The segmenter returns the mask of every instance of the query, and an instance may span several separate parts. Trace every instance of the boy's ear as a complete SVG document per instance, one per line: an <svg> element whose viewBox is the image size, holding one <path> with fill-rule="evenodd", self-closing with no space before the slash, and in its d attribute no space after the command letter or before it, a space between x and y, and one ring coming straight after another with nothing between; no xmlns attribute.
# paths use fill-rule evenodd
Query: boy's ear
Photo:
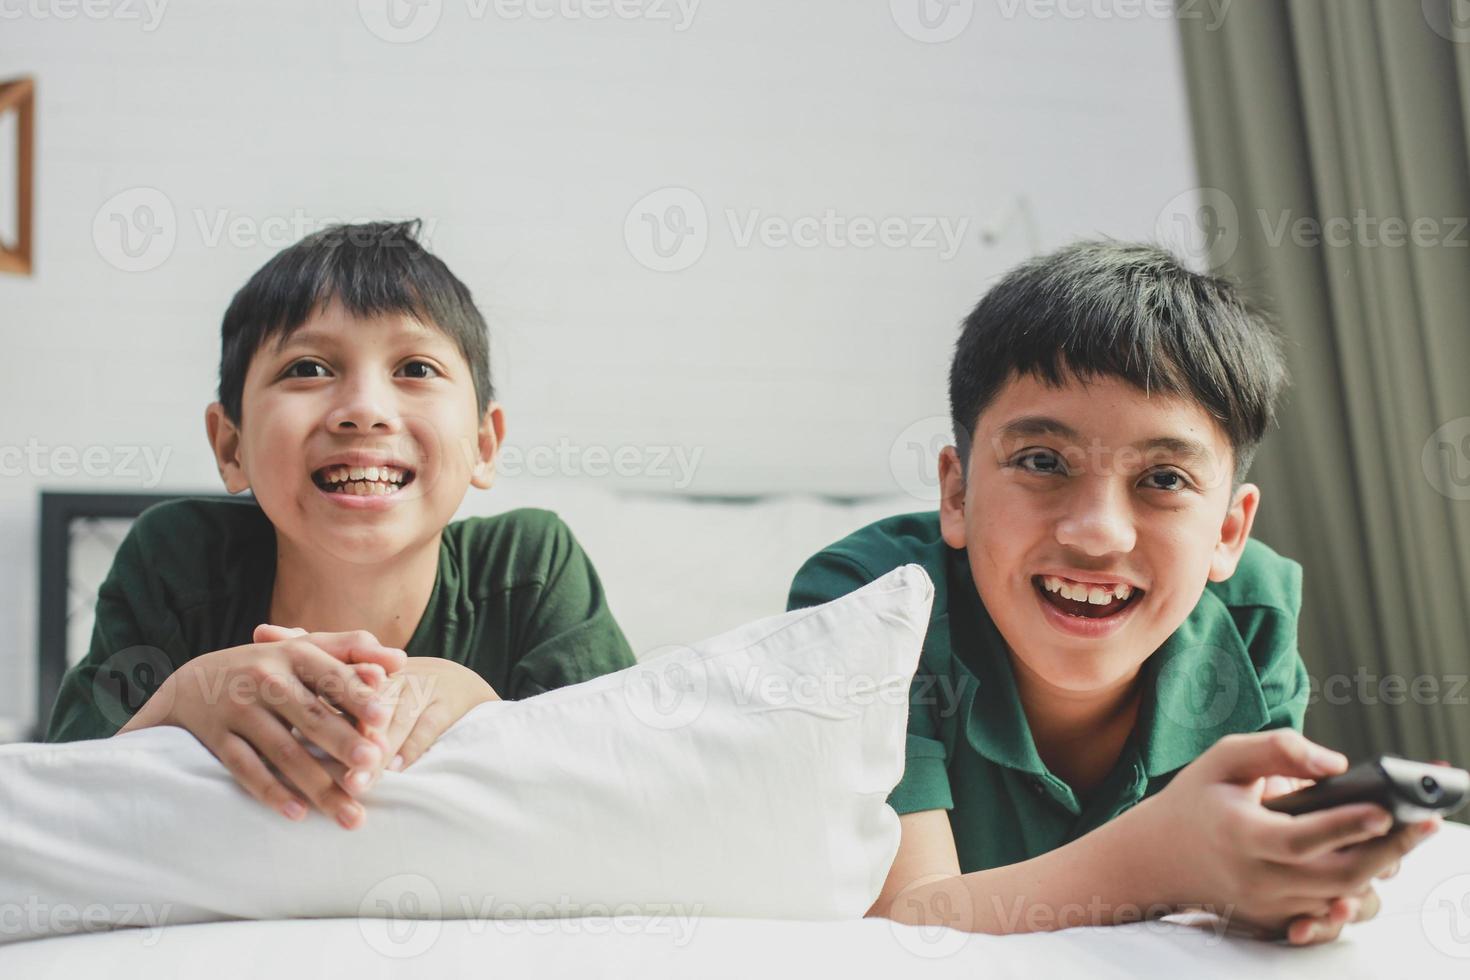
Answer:
<svg viewBox="0 0 1470 980"><path fill-rule="evenodd" d="M1255 484L1244 483L1237 488L1221 527L1221 535L1212 556L1209 575L1211 581L1224 581L1233 574L1248 539L1260 501L1260 490Z"/></svg>
<svg viewBox="0 0 1470 980"><path fill-rule="evenodd" d="M505 433L505 422L503 409L496 402L490 402L478 428L474 457L472 462L471 485L481 489L488 489L493 483L496 471L496 461Z"/></svg>
<svg viewBox="0 0 1470 980"><path fill-rule="evenodd" d="M960 460L956 446L947 446L939 453L938 472L940 496L939 507L942 538L951 548L961 549L966 546L965 504L966 488L965 463Z"/></svg>
<svg viewBox="0 0 1470 980"><path fill-rule="evenodd" d="M228 492L234 494L250 488L249 480L239 456L240 442L239 428L228 416L220 402L213 402L206 409L206 427L209 440L216 459L218 470Z"/></svg>

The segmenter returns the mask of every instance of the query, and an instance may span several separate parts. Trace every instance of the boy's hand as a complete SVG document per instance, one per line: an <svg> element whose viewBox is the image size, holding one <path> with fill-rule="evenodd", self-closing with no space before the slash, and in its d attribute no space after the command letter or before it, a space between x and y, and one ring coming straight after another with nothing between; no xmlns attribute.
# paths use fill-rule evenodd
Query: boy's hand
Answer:
<svg viewBox="0 0 1470 980"><path fill-rule="evenodd" d="M371 787L385 769L402 770L415 761L450 727L472 708L487 701L501 700L493 688L471 669L442 657L405 657L404 665L393 673L381 691L380 700L391 706L392 718L382 727L384 752L376 765L349 771L343 766L329 766L335 778L351 792L360 793ZM256 632L257 639L268 636L283 638L305 633L298 629L263 625ZM359 720L359 727L366 735L370 732ZM372 668L372 663L357 666Z"/></svg>
<svg viewBox="0 0 1470 980"><path fill-rule="evenodd" d="M449 728L471 709L485 702L501 700L492 687L470 668L446 659L435 657L409 657L406 666L390 678L385 689L386 695L393 707L393 716L386 728L386 749L382 762L370 776L353 772L348 783L359 791L371 785L384 767L399 771L412 764Z"/></svg>
<svg viewBox="0 0 1470 980"><path fill-rule="evenodd" d="M381 765L386 747L382 732L392 714L383 693L387 673L399 668L407 655L383 646L366 631L306 634L300 633L261 642L262 630L256 630L257 642L198 656L173 673L120 733L163 724L186 728L220 760L244 789L257 799L295 821L306 816L306 804L267 766L267 761L316 807L350 830L362 822L363 810L292 733L293 726L309 742L346 767L371 769ZM361 731L327 704L339 705L363 726Z"/></svg>
<svg viewBox="0 0 1470 980"><path fill-rule="evenodd" d="M1234 920L1300 944L1334 939L1346 922L1371 918L1379 906L1370 882L1394 873L1402 856L1438 829L1438 818L1390 832L1391 816L1375 804L1353 804L1296 816L1276 813L1260 806L1269 776L1314 780L1345 771L1347 758L1318 746L1289 729L1223 738L1184 770L1151 801L1150 819L1155 821L1152 840L1177 840L1180 846L1159 852L1156 872L1176 904L1232 906ZM1289 783L1271 787L1279 793Z"/></svg>

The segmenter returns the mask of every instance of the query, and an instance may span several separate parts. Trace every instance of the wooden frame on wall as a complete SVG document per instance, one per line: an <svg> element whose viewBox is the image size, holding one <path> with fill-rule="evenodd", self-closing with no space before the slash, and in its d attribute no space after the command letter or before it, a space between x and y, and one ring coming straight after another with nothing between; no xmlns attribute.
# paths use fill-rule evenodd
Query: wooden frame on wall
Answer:
<svg viewBox="0 0 1470 980"><path fill-rule="evenodd" d="M15 242L0 241L0 272L28 275L32 272L33 244L34 149L34 79L22 78L0 83L0 114L13 111L17 114L16 151L16 216L17 234Z"/></svg>

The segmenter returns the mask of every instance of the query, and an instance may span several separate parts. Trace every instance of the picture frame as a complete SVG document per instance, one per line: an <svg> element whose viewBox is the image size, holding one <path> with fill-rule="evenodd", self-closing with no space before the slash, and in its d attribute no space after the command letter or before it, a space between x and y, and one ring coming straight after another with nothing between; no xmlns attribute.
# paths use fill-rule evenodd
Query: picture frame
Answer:
<svg viewBox="0 0 1470 980"><path fill-rule="evenodd" d="M35 175L34 168L35 102L35 82L31 77L0 82L0 115L12 112L17 114L16 145L16 179L14 188L16 213L16 237L13 242L0 240L0 273L30 275L33 270L33 226Z"/></svg>

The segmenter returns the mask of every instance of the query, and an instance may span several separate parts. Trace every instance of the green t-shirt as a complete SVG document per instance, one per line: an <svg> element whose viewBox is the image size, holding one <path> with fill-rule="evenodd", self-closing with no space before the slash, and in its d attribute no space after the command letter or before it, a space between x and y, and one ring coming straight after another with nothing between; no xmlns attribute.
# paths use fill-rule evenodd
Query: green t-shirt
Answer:
<svg viewBox="0 0 1470 980"><path fill-rule="evenodd" d="M936 586L921 660L911 687L905 773L888 800L898 813L948 809L962 873L1004 866L1045 853L1085 834L1165 786L1172 775L1224 735L1282 727L1301 728L1308 695L1308 677L1296 647L1296 626L1300 605L1301 567L1258 541L1249 541L1232 578L1208 585L1189 618L1145 661L1139 719L1111 774L1083 801L1041 761L1017 693L1009 651L979 597L964 549L951 549L941 537L937 512L887 518L859 530L807 560L793 581L788 606L794 609L831 601L907 562L923 566Z"/></svg>
<svg viewBox="0 0 1470 980"><path fill-rule="evenodd" d="M46 737L49 742L111 737L142 705L169 674L194 656L251 642L253 628L267 621L275 573L276 531L254 500L182 500L152 506L133 523L99 592L90 651L63 679ZM442 532L438 568L432 594L405 650L411 656L437 656L469 666L505 699L518 699L632 666L634 655L611 613L593 566L564 523L550 511L522 509L450 523Z"/></svg>

